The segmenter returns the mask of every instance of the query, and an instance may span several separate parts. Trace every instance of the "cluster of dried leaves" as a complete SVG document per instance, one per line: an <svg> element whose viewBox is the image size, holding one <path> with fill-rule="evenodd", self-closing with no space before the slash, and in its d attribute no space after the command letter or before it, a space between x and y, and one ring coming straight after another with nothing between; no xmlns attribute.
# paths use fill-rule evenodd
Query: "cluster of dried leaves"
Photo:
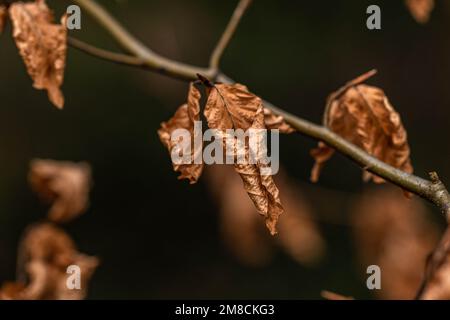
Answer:
<svg viewBox="0 0 450 320"><path fill-rule="evenodd" d="M410 159L410 150L407 140L407 134L398 114L391 105L383 91L378 88L361 84L376 72L373 70L351 81L329 96L324 115L324 125L345 139L360 147L373 156L399 169L409 173L413 171ZM209 128L219 130L225 137L227 129L278 129L283 133L290 133L295 130L285 122L283 118L274 114L262 105L261 99L248 91L247 87L240 84L213 84L200 76L206 88L207 98L204 114ZM176 144L171 139L172 132L180 128L187 129L194 136L194 121L200 121L200 91L191 83L186 103L181 106L170 120L162 123L158 133L161 140L172 155L173 151L190 154L193 164L183 165L174 164L174 170L181 172L179 179L188 179L192 184L198 180L203 170L203 163L194 160L200 157L204 146L191 143L191 150L174 150ZM234 169L241 177L244 187L258 212L265 217L267 226L272 234L276 234L276 225L278 218L284 211L277 187L272 176L261 174L262 164L235 164ZM319 146L311 152L316 161L311 173L311 180L317 182L324 163L333 155L334 149L319 141ZM385 181L381 178L365 171L363 176L365 181L372 180L378 184Z"/></svg>
<svg viewBox="0 0 450 320"><path fill-rule="evenodd" d="M434 0L405 0L405 3L414 19L419 23L425 23L429 20L431 13L432 12L434 8L435 2Z"/></svg>
<svg viewBox="0 0 450 320"><path fill-rule="evenodd" d="M0 290L0 299L22 299L31 300L54 299L83 299L86 295L89 281L99 263L98 259L79 252L70 236L55 224L70 221L84 212L88 204L88 196L91 185L91 171L89 165L85 163L60 162L51 160L33 160L30 167L29 180L33 189L42 199L51 204L48 214L48 221L31 226L26 231L20 243L18 253L18 278L16 282L5 283ZM66 268L71 265L77 265L81 271L81 290L69 290L66 284L68 276Z"/></svg>
<svg viewBox="0 0 450 320"><path fill-rule="evenodd" d="M37 89L43 89L47 90L49 99L57 108L63 108L64 102L64 97L60 88L64 79L64 73L66 62L67 40L66 16L62 16L60 24L53 24L54 19L51 11L47 6L44 0L36 0L30 3L16 2L10 4L8 9L5 5L0 5L0 34L5 26L8 15L13 25L13 37L29 74L33 81L33 86Z"/></svg>
<svg viewBox="0 0 450 320"><path fill-rule="evenodd" d="M8 283L4 284L0 291L0 299L11 299L40 300L49 299L56 300L65 299L77 300L82 299L86 296L88 284L91 277L99 263L97 258L85 255L78 251L73 241L64 231L53 224L49 223L43 223L30 227L20 245L20 252L23 264L21 272L25 272L27 276L27 282L22 282ZM68 266L75 265L80 266L81 274L81 290L69 290L66 284L68 276L66 272Z"/></svg>
<svg viewBox="0 0 450 320"><path fill-rule="evenodd" d="M247 88L240 84L212 84L207 80L203 78L203 82L206 84L207 100L204 113L209 128L218 130L226 136L226 129L240 129L244 130L251 129L278 129L282 132L289 133L294 130L280 117L275 115L269 110L265 109L260 98L249 92ZM241 177L244 187L257 210L266 219L266 224L272 235L277 234L276 225L278 218L284 211L280 198L278 189L271 175L265 175L260 172L263 167L261 163L251 164L248 156L245 164L235 164L234 169ZM162 123L158 133L161 140L171 154L175 145L171 140L171 135L174 130L181 128L189 130L193 138L194 128L194 121L200 121L200 91L191 83L186 104L180 106L173 117L168 121ZM196 165L193 160L189 165L174 165L174 170L181 172L180 179L187 179L194 184L199 178L203 170L203 163ZM182 153L186 152L190 154L192 160L197 159L198 155L202 153L203 146L199 145L196 150L178 150Z"/></svg>
<svg viewBox="0 0 450 320"><path fill-rule="evenodd" d="M423 280L426 257L433 249L438 238L438 230L424 218L424 209L419 202L392 195L389 189L379 194L373 194L363 199L357 207L353 224L364 265L377 264L383 269L383 290L379 292L380 298L395 299L414 298ZM267 226L273 236L276 232L275 227L279 217L284 211L274 177L261 174L261 164L235 164L233 169L229 166L216 166L208 176L221 208L223 233L227 242L237 257L246 264L259 265L270 259L270 248L262 244L266 241L255 219L254 209L265 217ZM374 69L349 82L328 97L324 115L324 125L334 132L378 159L407 173L413 173L406 131L399 116L382 90L362 83L375 73ZM206 88L207 98L204 114L209 128L221 131L225 137L227 129L272 128L288 133L295 131L282 118L276 116L262 105L262 100L240 84L212 84L206 79L200 77ZM283 229L278 243L298 261L304 265L313 262L323 253L324 243L306 210L292 187L281 178L277 185L283 186L289 213L279 222L279 229ZM187 129L194 135L194 121L200 121L200 91L191 83L186 104L182 105L170 120L162 123L158 135L171 154L173 151L189 154L194 161L202 151L204 146L192 144L191 150L174 150L176 144L171 139L172 132L179 128ZM448 257L433 275L421 297L446 298L449 288L445 279L448 275ZM317 181L324 163L333 155L334 150L320 141L319 146L311 152L316 161L310 176L312 181ZM188 165L174 165L174 170L181 172L180 179L187 179L192 183L196 183L203 171L203 162L194 162ZM242 190L229 171L236 171L240 176L250 200L242 198ZM365 170L362 175L365 181L372 180L376 183L383 183L383 179ZM325 293L326 298L351 299L346 297Z"/></svg>
<svg viewBox="0 0 450 320"><path fill-rule="evenodd" d="M369 154L390 165L411 174L413 170L410 159L410 149L408 144L406 131L402 124L399 114L395 111L382 90L376 87L360 84L374 74L373 70L351 81L328 97L324 117L324 125L337 134L363 149ZM324 164L333 154L335 150L320 141L318 147L312 150L311 154L315 159L315 164L311 172L311 181L317 182ZM371 179L376 183L383 183L383 179L364 170L363 177L366 182Z"/></svg>

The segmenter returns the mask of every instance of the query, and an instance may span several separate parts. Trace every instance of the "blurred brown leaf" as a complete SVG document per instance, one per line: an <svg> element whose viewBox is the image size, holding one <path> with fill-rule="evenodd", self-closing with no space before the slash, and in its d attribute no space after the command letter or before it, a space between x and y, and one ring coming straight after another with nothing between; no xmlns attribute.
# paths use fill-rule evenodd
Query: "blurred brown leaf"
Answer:
<svg viewBox="0 0 450 320"><path fill-rule="evenodd" d="M436 226L427 220L427 210L418 199L407 199L401 195L397 189L392 187L387 187L364 193L353 209L352 219L354 228L355 240L360 260L365 269L368 265L378 265L381 269L381 290L376 290L376 294L383 299L413 299L419 289L424 273L427 256L431 253L437 242L439 231Z"/></svg>
<svg viewBox="0 0 450 320"><path fill-rule="evenodd" d="M405 3L414 19L419 23L424 23L428 22L429 19L432 11L433 11L435 3L434 0L405 0Z"/></svg>
<svg viewBox="0 0 450 320"><path fill-rule="evenodd" d="M363 149L373 156L384 162L405 172L412 173L413 169L410 160L410 150L407 139L407 134L401 122L399 114L393 108L382 90L378 88L361 84L355 85L356 81L364 79L364 74L329 96L324 118L325 125L340 136ZM334 150L321 142L317 148L312 150L311 154L316 161L311 173L311 181L316 182L320 176L320 171L324 164L332 155ZM385 182L382 178L365 171L363 180L367 181L372 178L374 182L379 183Z"/></svg>
<svg viewBox="0 0 450 320"><path fill-rule="evenodd" d="M7 15L7 9L4 5L0 5L0 34L2 33L6 23Z"/></svg>
<svg viewBox="0 0 450 320"><path fill-rule="evenodd" d="M450 227L448 227L433 255L429 260L428 263L426 276L428 280L420 295L419 299L430 300L450 300Z"/></svg>
<svg viewBox="0 0 450 320"><path fill-rule="evenodd" d="M209 94L204 113L208 123L209 128L219 130L224 133L227 129L265 129L264 116L264 110L262 104L261 99L255 95L247 91L245 86L238 84L229 85L227 84L216 84L209 90ZM277 234L276 225L278 218L284 211L279 196L279 191L275 184L271 175L265 175L261 174L262 163L250 164L247 158L247 162L243 164L236 163L234 167L243 180L244 188L253 202L259 214L265 217L267 226L272 235ZM248 146L246 146L246 153L248 156Z"/></svg>
<svg viewBox="0 0 450 320"><path fill-rule="evenodd" d="M46 89L50 100L55 106L61 109L64 104L64 98L60 88L63 82L66 61L67 41L66 16L62 16L61 25L53 24L53 15L47 6L44 0L36 0L35 2L29 3L16 2L10 5L9 12L13 27L13 36L20 53L26 66L28 73L33 80L35 89Z"/></svg>
<svg viewBox="0 0 450 320"><path fill-rule="evenodd" d="M0 288L0 300L14 300L25 299L25 298L22 293L24 291L25 287L23 284L14 282L5 282Z"/></svg>
<svg viewBox="0 0 450 320"><path fill-rule="evenodd" d="M194 141L196 140L194 136L194 121L200 121L200 107L199 102L201 95L197 88L191 82L186 105L185 103L176 111L174 116L169 121L161 123L161 128L157 131L161 141L169 151L170 154L175 151L174 148L177 145L171 141L171 136L174 131L178 129L185 129L189 131ZM203 170L203 163L181 164L173 164L174 171L178 171L181 173L178 179L188 179L191 184L196 183L200 176ZM195 142L191 141L191 150L178 150L178 152L187 152L192 155L191 160L200 159L201 161L202 145L195 146Z"/></svg>
<svg viewBox="0 0 450 320"><path fill-rule="evenodd" d="M265 107L264 108L264 120L265 126L268 130L272 130L277 129L282 133L288 134L292 133L296 130L288 124L284 119L282 116L274 114L271 110ZM236 89L241 90L248 93L250 92L247 86L243 85L239 83L235 83L234 86Z"/></svg>
<svg viewBox="0 0 450 320"><path fill-rule="evenodd" d="M220 224L225 244L241 263L252 266L259 266L264 265L271 259L273 251L272 243L279 245L288 254L301 265L313 265L322 257L325 251L325 243L312 217L311 209L296 186L281 172L274 178L284 196L284 202L286 211L278 225L280 232L278 237L274 239L268 236L259 220L255 207L242 188L242 184L238 176L233 173L233 167L229 165L216 165L207 171L208 183L220 209Z"/></svg>
<svg viewBox="0 0 450 320"><path fill-rule="evenodd" d="M52 204L47 217L52 221L57 222L66 222L85 212L89 202L89 193L91 185L91 171L90 166L86 163L77 163L49 160L42 160L38 159L32 161L30 166L29 179L30 184L34 191L39 195L42 200Z"/></svg>
<svg viewBox="0 0 450 320"><path fill-rule="evenodd" d="M294 131L280 116L276 116L269 111L264 109L260 98L249 92L246 86L239 84L213 84L205 77L197 75L205 86L208 96L204 112L209 128L217 130L217 134L222 134L224 142L227 138L226 129L266 129L265 120L274 129L279 129L283 132L288 133ZM244 151L237 149L237 138L233 137L234 151L243 153L245 159L244 163L235 163L235 169L240 175L243 181L245 189L256 207L258 212L265 217L267 226L272 235L276 234L276 224L279 216L283 211L279 196L279 192L271 175L261 173L264 166L259 160L254 164L249 162L249 148L246 144ZM173 150L178 145L172 142L172 135L175 130L181 128L189 130L191 134L195 133L194 126L194 121L199 121L200 104L199 106L200 93L191 82L187 104L181 106L170 120L161 124L161 128L158 132L161 141L169 150L172 155L174 151L185 155L185 150ZM174 165L174 169L182 172L179 178L188 178L193 184L197 181L203 169L203 164ZM195 160L201 154L200 145L197 150L192 151ZM234 153L235 160L239 154ZM227 143L222 143L225 148Z"/></svg>
<svg viewBox="0 0 450 320"><path fill-rule="evenodd" d="M0 299L27 300L45 300L49 299L62 300L68 299L75 300L84 299L87 293L87 289L90 279L99 263L97 258L85 255L78 252L72 240L65 232L54 225L50 223L43 223L29 228L22 241L19 247L22 265L17 267L26 273L27 279L25 282L7 283L0 289ZM76 265L80 268L81 274L81 289L69 289L66 284L68 278L67 267L71 265Z"/></svg>

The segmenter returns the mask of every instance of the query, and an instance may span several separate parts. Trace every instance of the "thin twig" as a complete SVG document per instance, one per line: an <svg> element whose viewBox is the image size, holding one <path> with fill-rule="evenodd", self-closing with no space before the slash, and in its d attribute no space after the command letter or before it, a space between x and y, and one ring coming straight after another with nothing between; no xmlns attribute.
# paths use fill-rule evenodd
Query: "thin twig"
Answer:
<svg viewBox="0 0 450 320"><path fill-rule="evenodd" d="M146 65L143 60L133 56L114 52L102 49L94 46L72 37L68 37L68 43L70 46L88 54L101 59L118 64L136 67L141 68L149 69Z"/></svg>
<svg viewBox="0 0 450 320"><path fill-rule="evenodd" d="M224 51L227 47L235 32L245 12L251 4L252 0L240 0L240 1L235 10L219 41L216 46L212 53L210 60L209 67L215 70L218 70L219 66L220 59Z"/></svg>

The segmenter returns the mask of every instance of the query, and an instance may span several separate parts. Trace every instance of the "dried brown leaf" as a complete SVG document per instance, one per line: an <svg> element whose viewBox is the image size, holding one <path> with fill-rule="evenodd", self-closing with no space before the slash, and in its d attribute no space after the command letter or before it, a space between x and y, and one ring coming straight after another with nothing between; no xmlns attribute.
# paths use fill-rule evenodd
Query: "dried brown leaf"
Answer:
<svg viewBox="0 0 450 320"><path fill-rule="evenodd" d="M264 109L260 98L253 94L247 91L245 86L238 84L216 84L210 90L204 113L208 123L209 128L219 130L224 133L228 129L265 129ZM240 164L236 162L235 169L243 180L244 188L253 202L259 214L265 217L266 224L272 235L277 234L276 225L278 218L284 211L280 200L278 188L276 186L271 175L261 175L262 163L252 164L248 162ZM250 148L246 145L246 153L248 154Z"/></svg>
<svg viewBox="0 0 450 320"><path fill-rule="evenodd" d="M89 203L89 193L91 185L91 171L90 166L86 163L77 163L39 159L32 161L30 166L29 181L34 191L45 201L52 204L47 217L54 222L66 222L85 212Z"/></svg>
<svg viewBox="0 0 450 320"><path fill-rule="evenodd" d="M244 129L248 129L252 123L252 115L254 115L261 104L261 99L253 94L249 92L248 88L244 85L237 83L232 85L226 84L217 84L213 87L217 90L211 90L210 94L213 107L207 105L205 109L205 115L208 120L209 127L221 130L225 130L234 127ZM270 129L278 129L282 133L291 133L295 131L280 115L276 115L269 109L264 107L264 118L265 128ZM221 106L217 108L214 107L215 103L219 103Z"/></svg>
<svg viewBox="0 0 450 320"><path fill-rule="evenodd" d="M10 5L9 13L13 27L13 35L20 54L26 66L28 73L34 82L33 86L37 89L43 89L47 90L49 99L55 106L61 109L64 104L64 98L60 88L64 79L64 72L66 61L67 41L66 16L62 17L61 24L53 24L53 14L47 6L44 0L36 0L35 2L29 3L16 2Z"/></svg>
<svg viewBox="0 0 450 320"><path fill-rule="evenodd" d="M63 231L52 224L48 223L43 223L30 228L24 237L20 245L20 253L23 257L23 265L17 266L26 273L27 277L26 283L8 283L4 285L0 291L0 299L40 300L55 299L57 300L66 299L80 300L85 298L87 291L89 281L99 263L97 258L85 255L78 252L71 238ZM67 278L68 280L67 267L71 265L76 265L80 268L81 274L81 289L72 290L67 287Z"/></svg>
<svg viewBox="0 0 450 320"><path fill-rule="evenodd" d="M261 99L255 95L247 91L245 86L238 84L217 84L210 90L204 113L208 123L209 128L224 131L228 129L240 129L247 130L252 126L257 111L262 105Z"/></svg>
<svg viewBox="0 0 450 320"><path fill-rule="evenodd" d="M199 102L201 95L197 88L191 82L186 105L182 105L176 112L175 114L169 121L161 123L161 127L158 131L158 134L162 143L164 144L171 155L176 144L171 141L171 134L177 129L185 129L189 131L194 140L196 140L194 136L194 121L200 121L200 107ZM191 141L191 150L189 150L193 164L173 164L174 171L178 171L181 173L178 179L188 179L191 184L196 183L200 176L203 170L203 163L194 163L194 159L201 159L202 145L195 145L194 141Z"/></svg>
<svg viewBox="0 0 450 320"><path fill-rule="evenodd" d="M325 114L325 125L340 136L363 149L373 156L384 162L405 172L412 173L413 169L410 160L410 150L407 139L407 134L399 115L394 109L381 89L361 84L345 87L339 94L335 93L330 96ZM321 142L318 147L310 152L316 161L311 174L312 181L317 181L320 171L324 164L333 154L333 150L325 144ZM364 180L367 181L372 178L375 183L383 183L383 178L364 172Z"/></svg>
<svg viewBox="0 0 450 320"><path fill-rule="evenodd" d="M6 23L7 15L7 10L6 6L2 5L0 5L0 34L2 33Z"/></svg>
<svg viewBox="0 0 450 320"><path fill-rule="evenodd" d="M424 273L426 260L438 241L439 232L436 226L427 219L427 210L418 199L407 199L401 196L399 191L391 186L369 192L363 195L354 208L352 216L352 223L354 227L355 241L364 273L367 267L374 264L379 266L382 270L381 289L376 291L377 295L383 299L413 299L421 284Z"/></svg>
<svg viewBox="0 0 450 320"><path fill-rule="evenodd" d="M267 227L272 235L277 234L276 226L279 217L284 211L280 198L278 189L273 179L273 175L266 175L261 172L263 165L259 163L257 164L243 163L245 164L236 163L234 167L236 171L241 177L243 182L244 188L253 202L259 214L261 214L265 219ZM265 127L264 122L264 116L263 109L261 106L255 114L254 121L251 128L256 129L261 129ZM247 149L248 154L248 146Z"/></svg>
<svg viewBox="0 0 450 320"><path fill-rule="evenodd" d="M405 0L405 3L414 19L419 23L425 24L424 23L428 22L429 19L432 11L433 11L435 3L434 0Z"/></svg>
<svg viewBox="0 0 450 320"><path fill-rule="evenodd" d="M48 223L39 224L31 226L26 232L20 244L21 248L25 252L28 259L33 260L43 260L57 266L64 266L70 264L72 258L76 252L76 248L74 243L70 237L63 231L52 224Z"/></svg>
<svg viewBox="0 0 450 320"><path fill-rule="evenodd" d="M81 276L81 289L77 289L73 290L68 288L66 282L68 277L67 270L68 265L62 267L46 263L47 262L41 260L31 261L27 264L26 270L29 276L30 281L28 286L22 291L22 295L26 300L81 300L85 298L87 293L88 284L93 274L99 263L97 258L88 256L82 254L76 253L72 258L70 265L75 265L80 268Z"/></svg>

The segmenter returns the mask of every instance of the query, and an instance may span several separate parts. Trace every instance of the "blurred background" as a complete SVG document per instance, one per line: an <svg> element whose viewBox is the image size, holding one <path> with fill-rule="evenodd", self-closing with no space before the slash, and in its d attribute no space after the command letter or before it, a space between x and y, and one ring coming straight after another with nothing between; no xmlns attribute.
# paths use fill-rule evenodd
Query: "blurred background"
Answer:
<svg viewBox="0 0 450 320"><path fill-rule="evenodd" d="M44 217L48 208L41 205L28 186L27 177L30 159L41 158L89 162L92 166L94 183L89 211L65 227L81 251L99 257L101 264L91 281L88 298L136 299L159 298L320 298L320 292L325 289L360 298L376 298L366 287L366 264L360 262L352 220L363 194L374 194L373 187L362 183L360 169L342 156L336 155L327 164L317 185L308 182L313 160L308 152L317 142L296 134L280 137L280 157L291 198L297 198L293 211L304 211L317 246L302 256L297 254L310 240L271 238L263 227L263 220L258 218L259 227L251 223L241 234L255 233L256 239L242 252L240 245L246 241L230 234L235 220L225 220L224 194L213 191L226 180L209 168L196 186L177 180L166 151L155 132L185 100L188 84L156 74L101 61L69 48L64 91L66 102L63 112L49 104L45 91L34 90L11 36L10 24L0 38L0 283L15 278L17 242L27 225ZM415 173L425 177L430 170L437 170L445 183L450 184L450 150L447 139L450 125L450 41L446 30L450 30L450 1L437 1L429 23L421 25L412 18L403 1L382 1L340 0L325 4L319 1L256 0L247 12L221 63L224 72L274 104L316 123L320 122L326 96L350 79L375 67L379 72L368 83L382 88L401 116L408 133ZM178 0L157 1L139 0L107 1L100 1L134 34L158 53L184 62L205 66L211 53L238 1ZM82 30L70 34L102 48L118 50L113 40L87 14L82 16ZM378 3L382 12L382 30L369 31L366 27L366 7ZM439 229L444 223L437 209L415 199L426 217ZM48 0L58 17L71 2ZM390 189L403 201L401 189ZM372 196L374 203L383 203L383 197ZM378 212L388 209L381 205Z"/></svg>

